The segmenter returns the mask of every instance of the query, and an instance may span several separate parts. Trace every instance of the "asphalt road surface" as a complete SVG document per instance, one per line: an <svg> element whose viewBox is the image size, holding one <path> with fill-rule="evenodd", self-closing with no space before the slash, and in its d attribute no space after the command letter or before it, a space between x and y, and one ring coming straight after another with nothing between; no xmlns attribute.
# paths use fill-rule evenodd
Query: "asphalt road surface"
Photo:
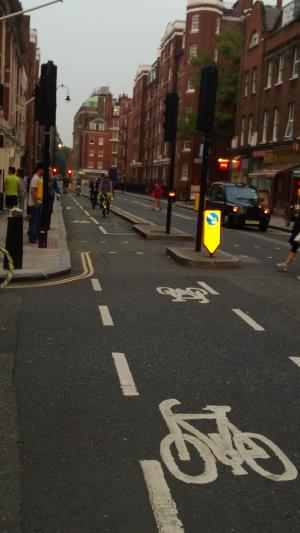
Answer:
<svg viewBox="0 0 300 533"><path fill-rule="evenodd" d="M10 462L15 465L15 485L16 494L20 494L20 507L9 497L0 522L0 531L39 533L274 533L300 533L300 359L299 326L300 263L295 263L288 273L276 272L275 263L286 257L288 235L274 230L262 234L256 230L223 230L223 250L242 257L243 267L236 270L199 270L177 265L166 253L166 242L146 241L134 233L130 224L112 214L104 221L99 210L92 211L88 199L69 195L63 201L75 278L82 272L82 252L88 252L94 272L88 278L46 286L9 289L1 293L2 309L6 309L6 320L1 316L0 354L14 354L14 380L17 402L19 453L12 448ZM153 213L147 200L117 195L116 206L146 218L162 223L166 214ZM174 219L177 229L195 232L195 215L176 207ZM17 508L19 515L11 518Z"/></svg>

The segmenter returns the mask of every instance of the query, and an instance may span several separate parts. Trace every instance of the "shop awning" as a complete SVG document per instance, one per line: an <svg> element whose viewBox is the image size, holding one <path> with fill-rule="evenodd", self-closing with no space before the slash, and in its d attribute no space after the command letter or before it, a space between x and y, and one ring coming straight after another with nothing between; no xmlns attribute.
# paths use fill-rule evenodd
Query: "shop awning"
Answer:
<svg viewBox="0 0 300 533"><path fill-rule="evenodd" d="M273 178L279 174L285 173L288 172L292 172L293 168L293 164L279 164L275 165L271 165L271 166L259 169L251 173L249 173L249 177L252 178L260 178L264 177L269 178Z"/></svg>

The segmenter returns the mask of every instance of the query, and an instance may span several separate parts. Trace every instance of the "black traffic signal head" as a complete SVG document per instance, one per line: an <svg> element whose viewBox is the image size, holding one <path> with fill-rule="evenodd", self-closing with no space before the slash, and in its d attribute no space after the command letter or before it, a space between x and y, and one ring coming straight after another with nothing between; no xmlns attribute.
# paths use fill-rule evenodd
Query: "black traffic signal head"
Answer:
<svg viewBox="0 0 300 533"><path fill-rule="evenodd" d="M56 100L57 78L57 68L52 61L48 61L48 63L41 66L41 74L39 82L34 92L35 100L35 119L42 125L47 127L55 126L56 122Z"/></svg>
<svg viewBox="0 0 300 533"><path fill-rule="evenodd" d="M168 93L166 97L165 104L165 110L164 133L164 141L172 143L172 142L176 142L177 130L178 108L178 94L175 92L171 93Z"/></svg>
<svg viewBox="0 0 300 533"><path fill-rule="evenodd" d="M177 202L176 201L176 191L174 190L169 190L168 193L168 200L173 203Z"/></svg>
<svg viewBox="0 0 300 533"><path fill-rule="evenodd" d="M201 83L199 101L198 109L197 126L198 131L207 136L211 135L213 133L214 125L216 101L218 84L218 69L215 67L204 67L201 72Z"/></svg>

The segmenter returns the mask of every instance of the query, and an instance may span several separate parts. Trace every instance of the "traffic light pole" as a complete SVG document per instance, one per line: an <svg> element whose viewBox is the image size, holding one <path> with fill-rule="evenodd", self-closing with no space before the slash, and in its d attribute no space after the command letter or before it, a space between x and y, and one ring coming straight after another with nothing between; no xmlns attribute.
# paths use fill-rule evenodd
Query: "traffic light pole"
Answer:
<svg viewBox="0 0 300 533"><path fill-rule="evenodd" d="M176 140L171 143L171 150L170 171L169 177L168 192L168 200L167 213L166 230L166 234L170 234L171 232L172 209L172 206L173 202L169 194L170 190L172 190L174 186L175 167L176 157Z"/></svg>
<svg viewBox="0 0 300 533"><path fill-rule="evenodd" d="M204 214L206 201L207 183L208 171L209 163L209 159L210 139L207 137L205 137L203 147L203 157L201 178L200 187L200 199L198 217L197 225L196 242L196 252L201 252L202 246L203 236L203 232Z"/></svg>
<svg viewBox="0 0 300 533"><path fill-rule="evenodd" d="M48 197L49 177L50 155L50 126L45 126L44 135L44 155L43 160L44 164L43 183L43 194L42 209L40 225L39 238L39 248L47 248L48 240L47 216L48 204Z"/></svg>

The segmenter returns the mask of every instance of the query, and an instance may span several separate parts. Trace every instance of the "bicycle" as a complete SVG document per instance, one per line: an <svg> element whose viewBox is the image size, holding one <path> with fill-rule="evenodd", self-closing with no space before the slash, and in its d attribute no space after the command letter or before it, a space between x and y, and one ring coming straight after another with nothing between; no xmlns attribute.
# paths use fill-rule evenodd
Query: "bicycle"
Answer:
<svg viewBox="0 0 300 533"><path fill-rule="evenodd" d="M109 215L110 209L110 197L108 194L104 194L102 200L102 213L104 218L106 218L106 215Z"/></svg>
<svg viewBox="0 0 300 533"><path fill-rule="evenodd" d="M260 475L270 480L279 482L296 480L298 473L297 469L280 448L270 440L262 435L248 432L244 433L230 422L227 415L232 409L228 406L208 406L199 414L179 414L172 411L173 407L181 405L178 400L166 400L160 404L159 408L171 433L162 440L160 449L162 460L170 472L178 479L186 483L201 484L213 483L218 478L217 460L224 465L230 467L234 475L247 475L246 465ZM186 462L192 460L187 445L191 445L199 455L204 463L203 471L199 474L193 475L183 472L177 464L171 448L175 445L180 460ZM215 421L219 432L206 435L187 421L197 421L204 420ZM273 473L264 468L257 460L266 460L274 458L274 454L285 470L281 473ZM255 442L259 441L260 445Z"/></svg>
<svg viewBox="0 0 300 533"><path fill-rule="evenodd" d="M10 282L13 276L14 270L14 263L12 258L8 251L4 248L0 246L0 253L1 253L6 257L8 265L8 270L7 275L5 279L1 284L0 282L0 289L5 288Z"/></svg>

